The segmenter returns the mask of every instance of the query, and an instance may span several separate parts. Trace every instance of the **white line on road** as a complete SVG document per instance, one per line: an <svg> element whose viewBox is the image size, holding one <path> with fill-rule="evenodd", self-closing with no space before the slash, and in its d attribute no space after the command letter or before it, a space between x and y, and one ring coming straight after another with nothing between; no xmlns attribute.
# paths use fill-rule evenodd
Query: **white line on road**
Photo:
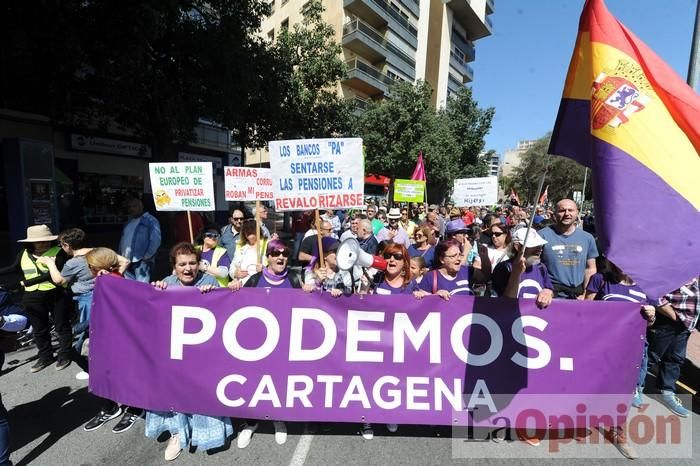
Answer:
<svg viewBox="0 0 700 466"><path fill-rule="evenodd" d="M299 440L289 464L289 466L303 466L307 457L314 435L305 433L299 438Z"/></svg>

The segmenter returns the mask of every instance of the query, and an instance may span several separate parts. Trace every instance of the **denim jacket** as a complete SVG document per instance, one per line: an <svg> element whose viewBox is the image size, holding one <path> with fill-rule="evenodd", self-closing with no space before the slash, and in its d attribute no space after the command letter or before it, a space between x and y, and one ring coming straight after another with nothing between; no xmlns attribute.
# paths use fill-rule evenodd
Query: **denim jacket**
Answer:
<svg viewBox="0 0 700 466"><path fill-rule="evenodd" d="M144 212L134 232L131 244L131 257L126 257L132 262L137 262L146 258L153 259L161 243L161 236L160 225L157 219L147 212Z"/></svg>

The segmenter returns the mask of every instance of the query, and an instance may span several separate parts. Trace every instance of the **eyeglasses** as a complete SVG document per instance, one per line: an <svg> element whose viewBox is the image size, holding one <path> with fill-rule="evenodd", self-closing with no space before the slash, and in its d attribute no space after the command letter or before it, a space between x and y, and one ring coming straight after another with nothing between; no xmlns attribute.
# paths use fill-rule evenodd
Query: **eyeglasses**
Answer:
<svg viewBox="0 0 700 466"><path fill-rule="evenodd" d="M281 250L274 250L269 253L269 256L273 257L277 257L282 256L286 258L288 258L291 252L287 249L283 249Z"/></svg>
<svg viewBox="0 0 700 466"><path fill-rule="evenodd" d="M459 257L463 254L459 253L454 253L456 254L449 255L445 255L444 258L447 259L452 259L458 257Z"/></svg>
<svg viewBox="0 0 700 466"><path fill-rule="evenodd" d="M204 235L206 238L215 239L219 238L221 234L212 232L206 232Z"/></svg>
<svg viewBox="0 0 700 466"><path fill-rule="evenodd" d="M245 218L243 217L232 217L230 218L234 221L241 221Z"/></svg>
<svg viewBox="0 0 700 466"><path fill-rule="evenodd" d="M384 259L387 260L393 257L395 260L399 261L403 260L404 257L402 253L393 253L395 254L388 253L384 253L383 256Z"/></svg>

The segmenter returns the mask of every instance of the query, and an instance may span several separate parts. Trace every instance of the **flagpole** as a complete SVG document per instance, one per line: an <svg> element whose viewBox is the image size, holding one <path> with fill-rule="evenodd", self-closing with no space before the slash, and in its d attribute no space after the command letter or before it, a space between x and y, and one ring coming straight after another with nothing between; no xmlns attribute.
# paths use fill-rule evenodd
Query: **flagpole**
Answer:
<svg viewBox="0 0 700 466"><path fill-rule="evenodd" d="M582 190L581 201L580 210L582 210L584 206L585 196L586 185L587 179L588 169L587 167L585 168L584 177Z"/></svg>
<svg viewBox="0 0 700 466"><path fill-rule="evenodd" d="M539 199L540 193L542 189L548 168L549 162L551 157L547 152L544 157L545 159L545 164L543 170L542 176L540 180L534 203L535 209L529 219L526 232L524 238L522 247L513 260L520 260L524 253L527 242L528 235L532 228L533 222L537 207L539 204Z"/></svg>
<svg viewBox="0 0 700 466"><path fill-rule="evenodd" d="M692 89L696 90L700 81L700 0L696 1L696 11L693 36L692 41L687 82Z"/></svg>

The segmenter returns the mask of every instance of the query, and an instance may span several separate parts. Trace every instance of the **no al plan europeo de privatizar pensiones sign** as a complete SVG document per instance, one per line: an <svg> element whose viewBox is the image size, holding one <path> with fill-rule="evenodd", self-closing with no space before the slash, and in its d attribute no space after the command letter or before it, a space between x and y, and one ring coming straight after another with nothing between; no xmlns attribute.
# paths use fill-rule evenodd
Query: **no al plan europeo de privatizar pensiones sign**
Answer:
<svg viewBox="0 0 700 466"><path fill-rule="evenodd" d="M269 145L274 197L276 210L281 211L312 209L341 209L362 207L364 187L364 160L362 152L362 140L358 138L332 138L330 139L318 139L271 141Z"/></svg>
<svg viewBox="0 0 700 466"><path fill-rule="evenodd" d="M175 163L149 163L149 173L155 206L158 211L215 211L215 204L211 162L177 162Z"/></svg>

